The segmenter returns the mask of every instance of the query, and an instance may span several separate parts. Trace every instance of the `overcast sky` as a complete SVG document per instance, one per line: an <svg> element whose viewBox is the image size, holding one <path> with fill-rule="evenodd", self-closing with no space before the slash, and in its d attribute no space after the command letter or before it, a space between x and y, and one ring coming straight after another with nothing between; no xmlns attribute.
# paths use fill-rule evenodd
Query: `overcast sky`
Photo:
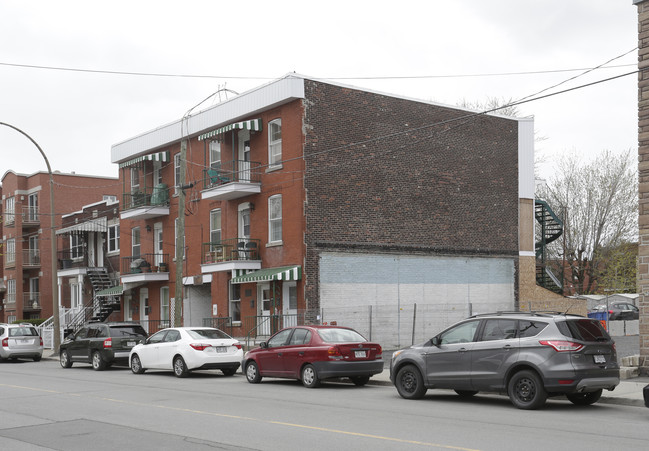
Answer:
<svg viewBox="0 0 649 451"><path fill-rule="evenodd" d="M124 0L103 1L0 0L0 122L9 123L28 133L45 150L53 170L117 177L118 167L110 162L111 145L182 117L184 113L223 86L239 93L294 71L309 77L329 79L359 87L453 105L461 101L484 102L489 98L521 99L576 77L540 95L578 87L637 70L637 10L630 0L534 0L310 1ZM546 161L539 175L550 178L557 158L568 153L596 154L605 149L618 152L637 148L637 74L632 74L518 106L521 116L534 115L537 135L547 138L536 145ZM26 174L47 169L35 146L17 132L0 125L0 177L8 170ZM174 75L164 76L100 73L92 71ZM611 60L608 67L582 74Z"/></svg>

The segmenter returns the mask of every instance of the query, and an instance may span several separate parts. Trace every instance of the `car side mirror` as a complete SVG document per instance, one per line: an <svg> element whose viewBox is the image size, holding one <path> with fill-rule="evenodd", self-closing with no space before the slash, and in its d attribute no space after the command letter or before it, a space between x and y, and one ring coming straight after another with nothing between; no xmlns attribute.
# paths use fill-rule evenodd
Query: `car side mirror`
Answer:
<svg viewBox="0 0 649 451"><path fill-rule="evenodd" d="M268 348L268 343L266 342L261 342L260 345L261 348L264 349Z"/></svg>
<svg viewBox="0 0 649 451"><path fill-rule="evenodd" d="M441 340L439 336L438 336L431 338L431 343L432 345L437 347L438 346L441 344Z"/></svg>

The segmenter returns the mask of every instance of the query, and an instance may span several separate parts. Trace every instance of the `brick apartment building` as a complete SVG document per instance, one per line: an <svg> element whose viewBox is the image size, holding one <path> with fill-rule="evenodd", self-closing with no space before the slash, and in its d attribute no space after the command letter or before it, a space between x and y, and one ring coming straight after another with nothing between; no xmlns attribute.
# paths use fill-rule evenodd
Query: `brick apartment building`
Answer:
<svg viewBox="0 0 649 451"><path fill-rule="evenodd" d="M2 178L2 207L3 211L2 230L2 265L5 291L0 293L2 300L2 309L0 313L0 321L12 321L26 319L49 318L52 314L52 292L51 241L54 237L50 225L51 214L55 216L55 227L60 229L62 213L75 210L85 204L90 204L105 195L115 196L122 191L114 178L62 173L58 172L53 173L55 203L53 212L50 205L50 178L48 172L38 172L28 175L7 171Z"/></svg>
<svg viewBox="0 0 649 451"><path fill-rule="evenodd" d="M234 336L266 335L278 327L302 321L330 322L354 326L368 335L367 320L387 346L400 342L400 334L412 332L396 326L400 313L417 305L421 320L417 335L476 311L517 308L521 303L553 296L535 285L534 237L533 120L480 114L454 107L363 90L291 74L219 104L112 146L112 161L120 165L121 201L121 284L124 319L137 319L158 328L174 318L176 234L181 214L185 222L182 307L183 324L227 326ZM181 189L181 141L187 141L185 183ZM185 209L179 213L179 203L184 193Z"/></svg>

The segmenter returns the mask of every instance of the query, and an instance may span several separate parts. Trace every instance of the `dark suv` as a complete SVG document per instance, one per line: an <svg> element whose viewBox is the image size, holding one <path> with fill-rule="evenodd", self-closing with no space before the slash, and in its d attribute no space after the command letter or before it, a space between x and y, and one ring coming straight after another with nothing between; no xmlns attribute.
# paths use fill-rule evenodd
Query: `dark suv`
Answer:
<svg viewBox="0 0 649 451"><path fill-rule="evenodd" d="M541 407L549 396L566 395L571 402L580 405L588 405L598 401L604 389L613 390L620 382L615 344L599 321L576 315L552 313L500 312L495 314L475 315L450 327L426 342L395 352L391 359L390 376L400 395L407 399L421 399L429 388L453 389L461 396L472 396L481 391L506 393L514 405L521 409L535 409Z"/></svg>
<svg viewBox="0 0 649 451"><path fill-rule="evenodd" d="M106 323L91 323L83 327L76 333L67 337L60 346L60 363L63 368L70 368L74 362L91 363L94 370L102 370L114 364L128 365L128 359L131 348L147 338L147 333L139 323L131 322L108 322Z"/></svg>

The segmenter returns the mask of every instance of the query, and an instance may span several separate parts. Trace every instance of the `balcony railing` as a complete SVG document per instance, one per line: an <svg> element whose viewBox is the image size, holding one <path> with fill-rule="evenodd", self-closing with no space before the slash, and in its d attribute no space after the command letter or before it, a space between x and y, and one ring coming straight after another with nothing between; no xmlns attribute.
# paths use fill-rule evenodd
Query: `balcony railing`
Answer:
<svg viewBox="0 0 649 451"><path fill-rule="evenodd" d="M233 238L214 242L202 243L201 264L209 264L232 261L247 260L260 260L259 256L260 240L247 238Z"/></svg>
<svg viewBox="0 0 649 451"><path fill-rule="evenodd" d="M4 259L5 267L15 267L16 264L15 259L16 261L16 256L15 252L6 252L4 255Z"/></svg>
<svg viewBox="0 0 649 451"><path fill-rule="evenodd" d="M58 269L62 269L81 268L88 266L88 257L86 253L81 250L75 251L67 250L57 252L58 264Z"/></svg>
<svg viewBox="0 0 649 451"><path fill-rule="evenodd" d="M23 261L23 267L39 267L41 264L40 252L39 249L28 249L22 251Z"/></svg>
<svg viewBox="0 0 649 451"><path fill-rule="evenodd" d="M141 189L141 188L134 192L123 193L123 201L121 205L122 210L128 210L136 208L159 206L169 207L169 188L164 183L151 188Z"/></svg>
<svg viewBox="0 0 649 451"><path fill-rule="evenodd" d="M169 254L156 254L150 253L148 254L142 254L139 256L135 256L123 257L121 261L121 275L129 274L159 272L169 272Z"/></svg>
<svg viewBox="0 0 649 451"><path fill-rule="evenodd" d="M32 207L26 206L22 208L22 220L24 226L31 225L36 225L40 224L40 216L39 212L38 207Z"/></svg>
<svg viewBox="0 0 649 451"><path fill-rule="evenodd" d="M15 213L11 212L5 212L3 216L4 218L4 225L7 226L13 225L15 222Z"/></svg>
<svg viewBox="0 0 649 451"><path fill-rule="evenodd" d="M8 293L3 301L3 304L6 305L11 305L15 304L16 300L16 293Z"/></svg>
<svg viewBox="0 0 649 451"><path fill-rule="evenodd" d="M207 169L203 171L204 181L203 188L208 189L221 185L234 182L247 183L259 183L261 178L260 173L261 164L258 162L239 160L233 161L222 161L218 167Z"/></svg>
<svg viewBox="0 0 649 451"><path fill-rule="evenodd" d="M26 310L32 309L36 310L37 309L41 309L41 292L31 292L29 293L23 293L23 309Z"/></svg>

